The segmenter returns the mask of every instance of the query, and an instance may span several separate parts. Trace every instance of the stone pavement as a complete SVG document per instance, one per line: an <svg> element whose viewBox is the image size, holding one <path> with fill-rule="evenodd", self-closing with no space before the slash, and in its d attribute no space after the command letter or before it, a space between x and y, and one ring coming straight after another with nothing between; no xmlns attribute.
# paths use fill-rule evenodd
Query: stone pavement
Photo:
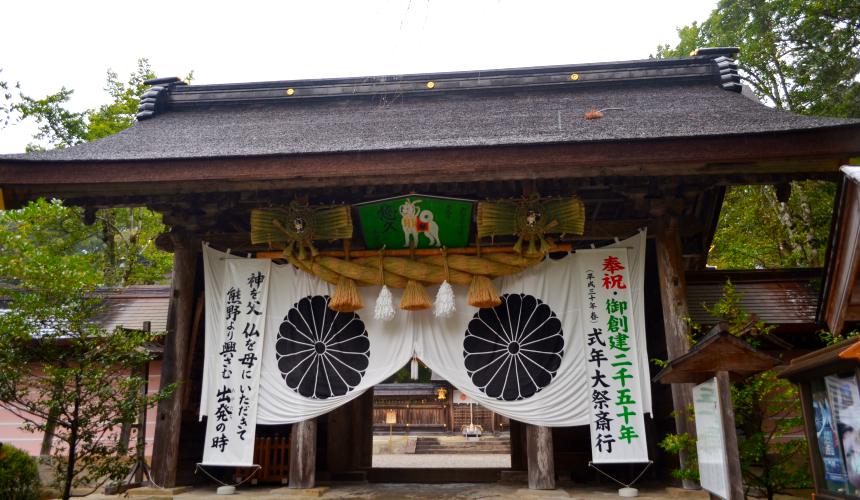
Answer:
<svg viewBox="0 0 860 500"><path fill-rule="evenodd" d="M560 489L548 491L529 490L524 484L513 484L493 483L485 484L463 483L439 484L395 484L391 483L377 484L357 483L353 484L334 484L309 490L288 490L284 488L260 487L241 487L235 496L219 496L215 494L215 487L199 487L172 497L155 497L131 496L129 500L165 500L169 498L180 500L226 500L230 498L274 500L319 498L323 499L432 500L535 499L575 499L579 500L620 498L614 488L587 487L561 483ZM645 500L682 499L704 500L709 497L704 491L687 491L675 488L655 486L641 488L639 499ZM120 497L99 495L86 497L91 500L100 499L118 500Z"/></svg>
<svg viewBox="0 0 860 500"><path fill-rule="evenodd" d="M498 454L467 454L453 455L449 454L429 455L401 454L378 454L373 456L373 467L378 468L510 468L511 464L510 455Z"/></svg>

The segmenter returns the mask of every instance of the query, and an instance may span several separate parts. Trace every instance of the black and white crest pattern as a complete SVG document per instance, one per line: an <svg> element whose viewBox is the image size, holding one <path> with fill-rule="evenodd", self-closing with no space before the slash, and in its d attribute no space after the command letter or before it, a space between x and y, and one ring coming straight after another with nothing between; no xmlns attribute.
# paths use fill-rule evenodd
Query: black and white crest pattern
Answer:
<svg viewBox="0 0 860 500"><path fill-rule="evenodd" d="M318 295L302 298L292 307L280 326L276 346L276 353L279 369L288 387L303 396L316 399L324 399L345 394L353 390L361 381L368 367L370 342L364 323L356 313L339 313L328 308L330 297Z"/></svg>
<svg viewBox="0 0 860 500"><path fill-rule="evenodd" d="M494 308L480 309L469 323L463 345L466 370L473 383L488 396L507 401L521 400L530 397L548 385L556 375L564 353L564 339L560 320L548 305L531 295L519 294L504 294L500 305Z"/></svg>

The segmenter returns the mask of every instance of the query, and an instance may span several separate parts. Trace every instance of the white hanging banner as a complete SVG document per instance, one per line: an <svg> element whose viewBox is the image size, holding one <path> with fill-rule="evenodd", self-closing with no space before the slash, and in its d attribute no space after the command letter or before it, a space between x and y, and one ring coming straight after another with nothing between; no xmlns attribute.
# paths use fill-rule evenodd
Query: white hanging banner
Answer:
<svg viewBox="0 0 860 500"><path fill-rule="evenodd" d="M299 422L327 413L359 396L368 389L382 382L408 363L413 353L413 333L405 324L408 313L400 310L390 322L373 319L373 306L380 287L359 287L364 307L355 313L338 313L328 308L328 301L333 287L314 276L289 266L273 266L266 328L268 333L263 353L258 420L259 424L279 424Z"/></svg>
<svg viewBox="0 0 860 500"><path fill-rule="evenodd" d="M577 272L572 284L579 294L581 311L580 332L585 341L585 355L588 374L588 403L591 415L590 427L593 463L628 463L648 461L640 378L648 376L641 372L639 351L646 346L638 346L637 319L634 313L630 275L632 268L626 248L603 248L577 251Z"/></svg>
<svg viewBox="0 0 860 500"><path fill-rule="evenodd" d="M478 309L468 305L466 287L454 287L456 310L450 318L440 320L428 311L410 313L408 327L416 332L418 356L434 371L475 402L497 413L522 422L550 427L588 425L591 421L591 391L586 369L586 342L581 327L581 299L577 283L576 263L581 251L558 260L549 259L520 273L494 280L505 302L495 309ZM635 292L640 288L644 278L645 232L611 245L626 253L629 248L635 260L629 280ZM648 360L644 328L634 332L630 335L636 334L636 358ZM630 311L642 311L640 294L634 293ZM650 389L647 377L640 382Z"/></svg>
<svg viewBox="0 0 860 500"><path fill-rule="evenodd" d="M259 386L256 422L262 424L294 423L319 416L345 404L405 366L414 354L471 400L505 416L534 425L569 426L594 424L593 369L599 369L604 376L608 401L611 432L601 434L601 445L616 463L647 460L642 413L651 410L648 378L639 372L647 363L641 290L644 272L644 232L605 249L581 251L558 260L549 259L520 273L494 280L504 302L496 308L477 309L467 304L467 287L454 287L455 312L448 318L435 317L432 310L408 312L398 310L393 320L383 321L372 318L379 287L359 287L365 307L355 313L338 313L327 308L333 286L291 266L279 266L263 260L235 258L204 247L206 291L206 344L201 415L209 415L206 460L214 463L212 444L221 437L217 425L220 421L230 445L229 425L219 420L224 414L223 371L225 334L252 320L261 333L258 356ZM611 275L627 287L612 299L627 303L623 312L601 312L607 305L598 296L600 280L595 282L595 311L588 307L590 297L582 269L601 269L606 256L617 256L619 265ZM234 318L227 314L231 286L246 298L251 292L246 278L257 265L268 278L261 286L261 316L249 319L244 309ZM600 354L608 360L588 362L593 355L589 345L593 311L605 332L601 341L610 342L610 315L615 329L623 319L625 331L613 341L627 350L613 351L608 343ZM640 455L620 451L641 442ZM245 354L229 359L239 369ZM254 426L247 420L250 428L244 428L246 440ZM395 290L394 304L400 300ZM608 363L626 363L611 367Z"/></svg>
<svg viewBox="0 0 860 500"><path fill-rule="evenodd" d="M577 304L577 291L570 286L574 278L574 254L559 260L548 259L517 274L498 279L494 283L501 295L502 304L494 308L478 309L467 304L468 287L454 286L456 310L450 318L436 318L430 310L409 313L407 326L414 331L417 339L416 353L425 364L452 384L475 403L507 417L534 425L557 426L587 425L589 420L584 345L577 326L580 313Z"/></svg>
<svg viewBox="0 0 860 500"><path fill-rule="evenodd" d="M647 236L647 229L642 229L637 235L609 245L602 248L626 248L630 264L629 277L631 283L632 307L634 321L637 326L634 333L638 350L638 359L639 365L643 371L643 376L639 378L642 402L645 413L652 414L650 362L647 350L644 293L644 277Z"/></svg>
<svg viewBox="0 0 860 500"><path fill-rule="evenodd" d="M204 451L202 464L216 466L252 466L259 391L260 369L262 362L271 262L267 260L229 258L224 254L204 248L206 274L218 277L214 280L206 280L206 295L213 313L219 314L219 320L210 324L207 320L206 337L206 354L204 366L204 397L201 403L201 413L208 414ZM217 284L218 289L207 288Z"/></svg>

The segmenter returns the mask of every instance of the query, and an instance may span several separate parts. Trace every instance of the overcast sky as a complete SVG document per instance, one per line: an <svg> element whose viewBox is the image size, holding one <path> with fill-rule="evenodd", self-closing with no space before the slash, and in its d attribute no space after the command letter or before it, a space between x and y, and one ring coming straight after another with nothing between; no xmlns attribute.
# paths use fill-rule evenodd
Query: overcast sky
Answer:
<svg viewBox="0 0 860 500"><path fill-rule="evenodd" d="M676 28L707 17L716 0L626 1L457 0L253 1L184 1L162 2L16 0L4 3L0 45L0 79L20 83L25 94L39 98L64 86L75 91L70 107L80 111L109 101L103 89L108 67L125 77L134 70L138 58L147 57L158 76L183 76L193 69L196 84L415 73L521 67L648 58L659 44L677 41ZM23 123L0 130L0 153L22 152L36 127Z"/></svg>

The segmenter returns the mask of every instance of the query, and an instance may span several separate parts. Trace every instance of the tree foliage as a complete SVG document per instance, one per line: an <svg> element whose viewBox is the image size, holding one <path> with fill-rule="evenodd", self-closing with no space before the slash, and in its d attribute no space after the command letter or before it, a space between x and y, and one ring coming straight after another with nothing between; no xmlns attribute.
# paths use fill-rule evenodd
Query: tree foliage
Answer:
<svg viewBox="0 0 860 500"><path fill-rule="evenodd" d="M64 87L55 93L41 98L34 98L21 93L20 101L11 106L24 119L34 119L37 124L36 143L28 145L28 151L42 150L47 147L62 148L106 137L133 125L141 97L147 88L143 81L156 77L147 59L139 59L136 70L123 82L114 71L108 69L105 89L111 97L110 103L82 112L68 110L68 102L74 92ZM123 286L164 282L172 266L172 256L155 248L154 238L165 230L160 215L145 208L115 208L96 211L91 233L93 242L91 250L98 254L100 259L92 264L104 271L102 284L106 286Z"/></svg>
<svg viewBox="0 0 860 500"><path fill-rule="evenodd" d="M0 213L0 283L8 300L8 310L0 316L0 404L23 419L28 430L53 433L52 461L65 499L75 485L95 485L124 477L134 460L133 450L120 437L119 427L134 422L139 412L167 395L173 387L163 388L152 397L140 394L146 381L134 371L150 358L145 345L153 339L150 334L137 331L105 331L98 323L104 308L101 287L165 282L172 266L172 256L155 248L154 238L165 230L160 215L143 208L116 208L86 212L82 208L65 206L60 200L39 200L19 209ZM140 97L145 89L143 81L154 76L146 60L139 61L137 71L124 82L109 70L106 90L112 97L111 103L81 113L66 109L72 91L65 88L54 94L38 99L23 95L8 109L38 123L37 144L27 149L60 148L105 137L133 124Z"/></svg>
<svg viewBox="0 0 860 500"><path fill-rule="evenodd" d="M107 480L118 480L124 477L134 460L133 450L119 440L119 427L134 421L142 409L153 405L173 388L167 387L151 396L141 395L146 380L131 371L151 359L144 345L153 340L150 333L135 331L106 331L97 323L104 306L98 289L105 281L99 235L83 222L82 210L63 206L61 202L40 200L22 209L0 213L0 275L9 287L4 291L9 300L9 310L0 316L0 405L21 418L29 430L46 432L51 425L56 443L50 461L57 473L56 478L65 499L75 485L98 485Z"/></svg>
<svg viewBox="0 0 860 500"><path fill-rule="evenodd" d="M147 59L138 59L136 70L123 82L114 70L108 69L105 90L112 99L110 103L81 112L72 111L67 108L74 91L63 87L55 93L38 99L21 93L19 102L12 105L13 110L19 112L22 119L33 119L39 127L34 139L40 142L28 144L27 151L39 151L49 148L62 148L103 138L121 131L133 125L141 97L147 87L143 82L156 76ZM192 77L192 72L185 77L189 81Z"/></svg>
<svg viewBox="0 0 860 500"><path fill-rule="evenodd" d="M740 48L738 63L743 82L763 101L779 109L802 114L860 118L860 4L854 0L721 0L707 19L678 28L679 41L675 46L665 45L658 47L656 57L673 57L686 56L699 47L736 46ZM807 181L775 186L741 186L728 188L709 263L720 268L815 267L822 265L835 192L834 184Z"/></svg>
<svg viewBox="0 0 860 500"><path fill-rule="evenodd" d="M687 56L698 47L737 46L741 50L738 61L744 81L761 97L778 108L804 114L852 117L860 116L860 81L856 80L860 72L860 3L853 0L721 0L705 22L696 22L678 29L679 41L673 48L669 44L658 47L657 57Z"/></svg>
<svg viewBox="0 0 860 500"><path fill-rule="evenodd" d="M823 264L831 223L833 202L836 188L833 183L821 181L793 181L777 188L770 185L748 185L731 187L727 189L723 205L709 258L709 264L721 268L772 268L817 267ZM787 200L778 193L780 189L791 190Z"/></svg>
<svg viewBox="0 0 860 500"><path fill-rule="evenodd" d="M8 82L4 80L0 79L0 129L5 128L8 124L13 115L13 95L10 91ZM15 84L12 88L20 88L20 84ZM2 68L0 68L0 73L2 73Z"/></svg>

